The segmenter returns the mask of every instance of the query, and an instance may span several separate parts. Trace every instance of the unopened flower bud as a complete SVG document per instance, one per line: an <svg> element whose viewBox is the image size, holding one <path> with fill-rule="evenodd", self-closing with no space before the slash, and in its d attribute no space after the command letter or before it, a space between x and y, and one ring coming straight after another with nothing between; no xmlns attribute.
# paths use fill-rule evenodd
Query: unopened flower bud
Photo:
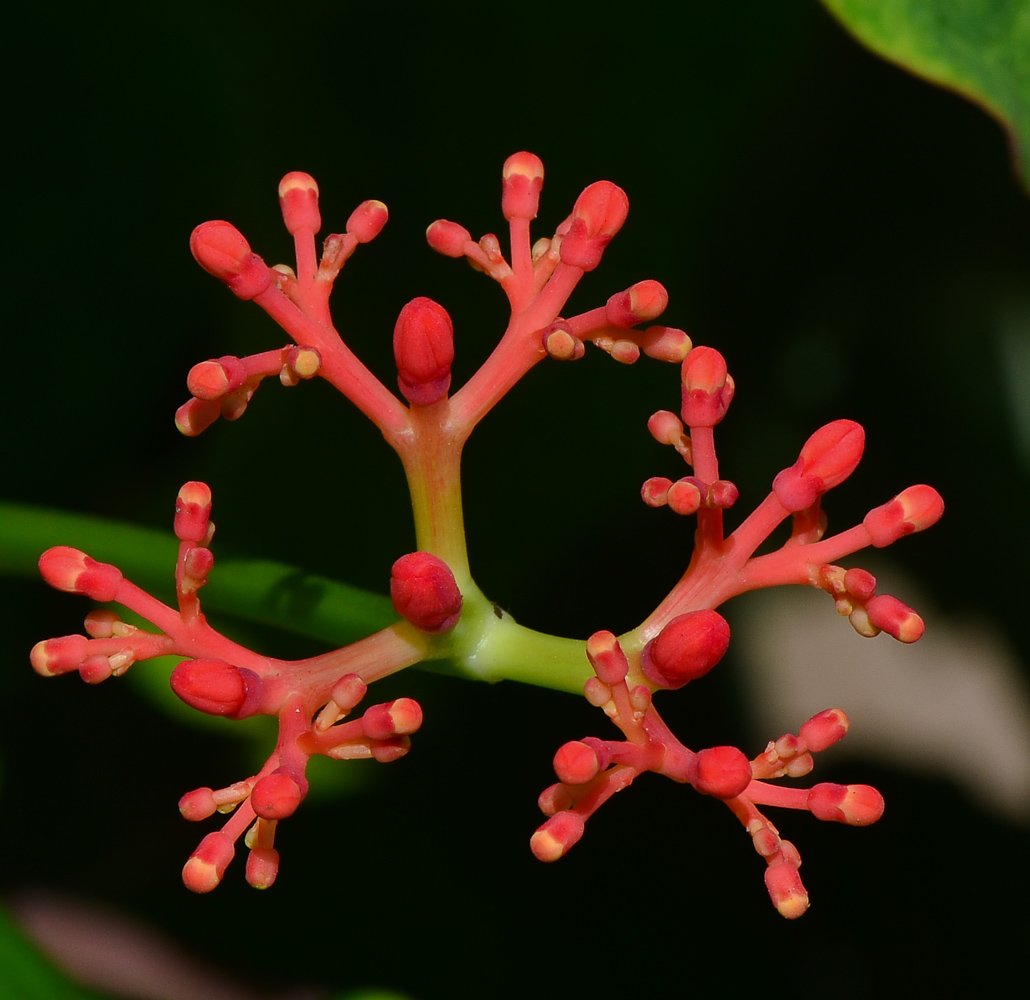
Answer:
<svg viewBox="0 0 1030 1000"><path fill-rule="evenodd" d="M188 705L207 714L243 718L257 710L261 695L261 682L259 676L249 669L236 667L224 661L215 659L183 660L173 671L170 678L171 687L177 696Z"/></svg>
<svg viewBox="0 0 1030 1000"><path fill-rule="evenodd" d="M667 477L652 477L642 484L641 496L646 505L653 507L660 507L668 504L670 488L673 484Z"/></svg>
<svg viewBox="0 0 1030 1000"><path fill-rule="evenodd" d="M398 614L423 631L434 633L444 632L455 626L461 616L462 597L451 570L443 560L427 552L415 552L401 557L392 566L390 590L394 607Z"/></svg>
<svg viewBox="0 0 1030 1000"><path fill-rule="evenodd" d="M699 792L720 799L728 799L737 797L747 788L752 779L751 765L747 757L736 747L722 746L702 750L695 754L688 768L688 774L691 785Z"/></svg>
<svg viewBox="0 0 1030 1000"><path fill-rule="evenodd" d="M628 213L628 198L622 189L607 181L599 181L587 187L581 194L575 203L568 232L564 234L560 248L560 258L563 263L588 271L596 268L608 243L622 226Z"/></svg>
<svg viewBox="0 0 1030 1000"><path fill-rule="evenodd" d="M207 835L189 859L183 869L182 878L187 888L196 893L204 893L212 891L220 882L235 853L234 844L231 838L223 832L217 831Z"/></svg>
<svg viewBox="0 0 1030 1000"><path fill-rule="evenodd" d="M878 790L866 785L842 785L830 783L816 784L809 792L807 803L811 813L820 820L839 822L854 826L870 825L880 819L884 810L884 801Z"/></svg>
<svg viewBox="0 0 1030 1000"><path fill-rule="evenodd" d="M30 652L30 661L33 668L41 676L52 677L79 669L88 656L89 640L83 635L71 635L38 642Z"/></svg>
<svg viewBox="0 0 1030 1000"><path fill-rule="evenodd" d="M242 360L233 356L225 356L218 359L201 362L193 366L187 376L187 388L193 396L199 399L217 399L240 388L247 379L247 372Z"/></svg>
<svg viewBox="0 0 1030 1000"><path fill-rule="evenodd" d="M370 242L381 232L388 220L388 208L383 202L373 199L367 200L357 207L347 220L346 227L346 233L353 236L361 243Z"/></svg>
<svg viewBox="0 0 1030 1000"><path fill-rule="evenodd" d="M429 405L445 397L451 382L451 364L454 358L453 329L450 317L441 305L426 297L418 297L403 307L396 323L394 334L394 353L399 373L398 380L400 391L412 404L419 406Z"/></svg>
<svg viewBox="0 0 1030 1000"><path fill-rule="evenodd" d="M367 692L367 684L356 674L351 673L343 676L336 683L332 689L331 696L333 700L341 710L348 712L358 705Z"/></svg>
<svg viewBox="0 0 1030 1000"><path fill-rule="evenodd" d="M443 255L454 258L459 258L465 255L465 248L472 238L468 230L458 224L445 220L437 220L428 227L426 231L427 241L432 249Z"/></svg>
<svg viewBox="0 0 1030 1000"><path fill-rule="evenodd" d="M859 568L851 568L845 572L843 581L847 592L862 601L868 600L875 594L876 582L875 577L867 571Z"/></svg>
<svg viewBox="0 0 1030 1000"><path fill-rule="evenodd" d="M571 808L573 801L572 794L564 784L559 782L545 789L538 798L538 805L544 815L550 817L560 812Z"/></svg>
<svg viewBox="0 0 1030 1000"><path fill-rule="evenodd" d="M684 330L655 324L646 329L636 337L640 347L647 356L657 360L681 364L692 348L692 341Z"/></svg>
<svg viewBox="0 0 1030 1000"><path fill-rule="evenodd" d="M728 374L725 360L719 351L703 346L693 348L684 360L681 373L682 391L682 405L681 412L684 422L691 427L712 427L723 419L734 394L734 381Z"/></svg>
<svg viewBox="0 0 1030 1000"><path fill-rule="evenodd" d="M532 852L538 860L548 862L557 860L582 838L585 826L584 818L572 810L565 810L555 814L542 825L532 836L530 844Z"/></svg>
<svg viewBox="0 0 1030 1000"><path fill-rule="evenodd" d="M277 820L286 818L294 813L305 796L307 781L304 788L291 776L280 771L275 771L259 779L255 784L249 800L257 816L269 820Z"/></svg>
<svg viewBox="0 0 1030 1000"><path fill-rule="evenodd" d="M926 485L917 485L907 489L887 503L870 511L863 520L863 524L869 532L873 547L883 547L908 534L923 530L935 524L943 514L944 502L936 490Z"/></svg>
<svg viewBox="0 0 1030 1000"><path fill-rule="evenodd" d="M221 415L221 406L219 400L204 400L197 398L192 398L177 409L174 420L177 429L185 436L197 436L214 423Z"/></svg>
<svg viewBox="0 0 1030 1000"><path fill-rule="evenodd" d="M799 733L800 737L804 740L808 750L812 752L819 752L826 749L840 740L847 734L850 723L847 716L841 709L830 709L817 714L802 725Z"/></svg>
<svg viewBox="0 0 1030 1000"><path fill-rule="evenodd" d="M685 477L670 485L667 497L668 507L678 514L687 515L695 513L704 503L706 492L704 484L696 477Z"/></svg>
<svg viewBox="0 0 1030 1000"><path fill-rule="evenodd" d="M56 546L44 552L39 561L40 571L46 582L56 589L67 592L80 594L102 602L114 600L123 578L121 572L113 565L97 562L79 550L66 546Z"/></svg>
<svg viewBox="0 0 1030 1000"><path fill-rule="evenodd" d="M788 511L799 511L808 508L825 492L842 482L852 473L861 459L864 448L864 431L860 424L849 420L837 420L823 426L808 439L802 449L798 461L791 467L780 472L774 479L773 491L780 502Z"/></svg>
<svg viewBox="0 0 1030 1000"><path fill-rule="evenodd" d="M389 763L401 758L409 752L411 744L410 737L406 735L399 735L371 741L369 748L374 759L380 763Z"/></svg>
<svg viewBox="0 0 1030 1000"><path fill-rule="evenodd" d="M600 772L600 762L597 754L591 746L579 741L572 741L561 746L555 755L553 763L555 772L560 781L572 785L583 784L593 779Z"/></svg>
<svg viewBox="0 0 1030 1000"><path fill-rule="evenodd" d="M361 719L363 731L370 739L385 739L393 736L407 734L417 731L422 722L422 711L417 702L409 698L400 698L393 702L371 706L366 710Z"/></svg>
<svg viewBox="0 0 1030 1000"><path fill-rule="evenodd" d="M636 283L624 291L611 296L607 302L605 310L606 320L610 325L622 328L632 327L639 323L657 318L667 307L669 298L666 289L656 280L645 280Z"/></svg>
<svg viewBox="0 0 1030 1000"><path fill-rule="evenodd" d="M558 360L577 360L583 357L585 352L585 347L582 341L572 332L572 327L567 322L559 320L549 325L542 333L542 339L543 345L549 356Z"/></svg>
<svg viewBox="0 0 1030 1000"><path fill-rule="evenodd" d="M254 888L262 889L269 888L274 882L278 873L279 861L279 853L273 848L264 848L258 847L251 850L248 855L245 875L247 883Z"/></svg>
<svg viewBox="0 0 1030 1000"><path fill-rule="evenodd" d="M206 271L225 283L240 299L252 299L269 287L271 280L268 269L263 260L251 251L249 244L234 226L225 221L212 221L196 227L191 236L190 245L193 256Z"/></svg>
<svg viewBox="0 0 1030 1000"><path fill-rule="evenodd" d="M645 646L641 656L641 667L646 677L659 688L676 689L703 676L719 662L728 647L730 636L729 625L721 615L709 608L686 613L671 620L659 634Z"/></svg>
<svg viewBox="0 0 1030 1000"><path fill-rule="evenodd" d="M925 632L925 625L921 617L912 609L896 598L888 595L878 595L870 600L866 606L867 617L871 625L885 632L901 642L908 643L917 641Z"/></svg>
<svg viewBox="0 0 1030 1000"><path fill-rule="evenodd" d="M648 420L648 429L654 439L660 444L677 445L682 439L684 435L684 428L680 418L670 411L664 410L658 410Z"/></svg>
<svg viewBox="0 0 1030 1000"><path fill-rule="evenodd" d="M599 631L590 636L586 645L586 652L597 678L605 685L621 684L626 678L629 667L628 661L615 635L608 631Z"/></svg>
<svg viewBox="0 0 1030 1000"><path fill-rule="evenodd" d="M781 916L790 919L795 919L805 913L809 906L809 898L801 880L796 866L787 861L772 864L767 867L764 878L771 900Z"/></svg>
<svg viewBox="0 0 1030 1000"><path fill-rule="evenodd" d="M517 218L531 220L536 218L544 173L543 164L539 157L527 152L519 152L511 156L505 161L502 172L502 209L505 219Z"/></svg>
<svg viewBox="0 0 1030 1000"><path fill-rule="evenodd" d="M307 230L314 233L320 229L321 221L318 206L319 191L316 181L308 174L296 171L287 174L280 183L278 191L284 221L288 232L292 235L301 230Z"/></svg>
<svg viewBox="0 0 1030 1000"><path fill-rule="evenodd" d="M209 529L212 500L211 491L207 485L198 481L191 481L183 485L176 498L174 529L176 536L182 541L198 543L205 541Z"/></svg>
<svg viewBox="0 0 1030 1000"><path fill-rule="evenodd" d="M199 821L205 819L214 814L217 808L217 804L214 797L213 789L206 787L201 787L185 794L180 799L178 805L180 813L184 818L190 821Z"/></svg>

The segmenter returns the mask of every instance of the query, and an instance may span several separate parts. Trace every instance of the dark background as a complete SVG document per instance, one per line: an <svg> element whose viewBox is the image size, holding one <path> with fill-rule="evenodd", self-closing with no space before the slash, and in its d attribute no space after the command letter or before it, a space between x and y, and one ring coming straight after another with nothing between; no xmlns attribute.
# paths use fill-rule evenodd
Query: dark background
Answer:
<svg viewBox="0 0 1030 1000"><path fill-rule="evenodd" d="M375 430L324 384L262 388L244 419L186 441L171 426L189 365L208 357L277 347L283 339L258 309L236 301L195 266L186 244L194 224L229 218L270 263L293 258L275 198L279 177L300 168L318 178L327 232L370 196L389 204L388 228L348 263L334 295L335 317L350 346L390 383L392 322L403 302L424 293L445 304L456 323L458 384L487 356L507 318L502 293L487 280L425 248L425 225L446 216L479 234L502 229L498 185L503 158L525 147L548 168L537 235L549 235L587 182L610 178L630 194L630 220L572 300L575 312L644 277L661 279L673 297L665 319L726 354L739 394L718 436L723 471L740 486L745 511L818 424L845 415L865 424L869 443L863 468L827 502L838 528L913 482L937 485L949 507L939 527L900 546L897 557L933 596L937 616L986 615L1026 665L1027 451L1006 392L1001 331L1025 353L1030 332L1030 203L1013 179L1003 131L977 108L865 53L814 3L553 4L549 9L369 6L208 5L68 14L45 28L29 14L19 35L27 62L10 115L20 151L9 183L5 497L169 528L172 497L187 478L212 485L220 541L382 592L390 562L413 544L402 473ZM410 671L382 688L420 698L427 720L408 759L358 778L352 795L315 797L280 830L281 880L266 894L246 887L239 858L216 893L198 899L181 888L178 869L205 829L180 821L174 805L182 791L251 774L253 748L229 726L192 730L147 706L130 682L91 690L71 678L47 683L30 673L25 654L38 638L80 630L84 603L21 580L4 580L3 854L0 887L10 898L42 888L90 899L158 926L180 944L261 987L387 985L418 998L608 996L765 983L831 984L836 996L864 996L886 981L946 997L1014 962L1024 945L1025 828L987 813L951 782L874 762L823 763L817 779L875 783L889 800L889 821L863 832L792 817L782 827L801 849L813 911L790 925L768 906L760 862L729 813L689 791L647 776L592 820L583 843L557 866L537 865L526 847L560 742L606 731L604 719L575 698L507 684L492 688ZM467 449L465 492L472 568L482 588L526 625L573 636L637 625L683 571L690 527L640 505L636 490L646 476L681 474L645 431L647 415L679 401L675 369L645 359L628 369L593 351L578 365L541 364L482 425ZM755 753L772 733L752 732L732 656L718 673L667 704L674 728L689 746L736 742ZM268 652L298 657L309 647L275 634L258 640Z"/></svg>

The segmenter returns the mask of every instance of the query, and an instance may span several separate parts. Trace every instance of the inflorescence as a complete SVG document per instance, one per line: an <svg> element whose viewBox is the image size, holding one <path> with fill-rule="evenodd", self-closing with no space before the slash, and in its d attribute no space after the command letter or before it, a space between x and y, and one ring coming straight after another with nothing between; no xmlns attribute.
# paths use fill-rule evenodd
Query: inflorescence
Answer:
<svg viewBox="0 0 1030 1000"><path fill-rule="evenodd" d="M318 376L330 382L379 428L404 465L412 500L418 550L400 557L391 569L390 592L399 621L365 639L313 658L287 662L250 651L213 629L201 611L199 593L213 570L211 490L199 481L182 486L175 507L177 609L162 603L124 578L119 570L66 546L53 547L40 558L41 575L55 588L128 608L157 627L154 633L124 622L114 610L95 610L86 618L85 633L38 642L31 663L45 677L76 671L90 684L123 674L135 661L171 654L183 657L170 682L180 700L200 711L237 720L262 713L278 718L278 743L259 773L221 788L200 787L182 796L179 811L190 821L227 813L223 828L206 836L183 868L184 883L195 892L210 892L222 878L242 835L249 852L245 878L254 887L269 887L277 876L276 825L294 812L307 793L306 766L312 755L395 761L406 753L423 713L412 698L371 705L352 718L372 681L422 661L444 659L465 675L490 680L509 678L582 692L621 732L623 740L590 737L564 744L553 758L557 780L538 799L546 819L530 840L538 859L555 861L579 840L590 815L644 771L657 772L724 802L745 828L766 865L765 881L773 903L786 918L805 912L809 899L799 877L800 856L758 807L802 808L818 818L863 827L882 815L883 799L871 786L821 783L807 789L770 783L811 772L815 756L843 738L850 723L840 708L821 712L752 758L731 745L691 751L673 735L653 707L653 693L699 680L719 662L731 641L728 623L715 609L737 593L784 584L807 584L825 591L863 637L885 632L904 643L918 640L925 626L917 614L892 596L878 594L872 574L837 563L867 546L882 547L938 521L944 502L931 486L913 486L868 513L859 525L827 537L821 495L851 475L864 451L864 430L851 420L835 420L810 436L796 462L776 475L768 496L727 536L722 513L738 500L737 486L720 476L712 433L733 400L734 383L718 350L693 344L683 330L653 324L669 300L658 281L641 280L590 311L564 318L561 311L583 274L594 269L626 218L629 200L619 187L603 180L587 187L552 237L530 242L544 174L539 158L518 152L503 165L502 210L510 230L510 260L493 233L476 240L457 223L441 220L427 228L427 241L439 254L464 259L499 283L511 305L511 321L492 354L465 384L451 394L452 320L436 301L418 297L403 307L393 330L400 399L363 365L333 328L328 302L335 278L358 245L375 239L388 219L385 204L366 200L316 253L315 235L321 227L317 185L306 173L289 173L278 187L283 217L296 245L296 266L267 266L229 222L208 222L195 229L190 245L197 262L238 296L263 308L291 338L286 346L242 358L227 356L198 363L186 378L191 397L176 413L176 425L188 437L242 415L263 379L276 375L285 386ZM576 360L589 341L623 364L644 355L681 365L681 414L660 410L647 423L652 437L678 451L691 473L676 480L658 476L642 484L643 501L697 519L693 553L684 575L643 623L620 637L601 630L584 642L533 633L493 606L472 580L465 546L459 475L461 449L475 425L531 367L543 359ZM754 554L776 528L790 518L791 536L776 551Z"/></svg>

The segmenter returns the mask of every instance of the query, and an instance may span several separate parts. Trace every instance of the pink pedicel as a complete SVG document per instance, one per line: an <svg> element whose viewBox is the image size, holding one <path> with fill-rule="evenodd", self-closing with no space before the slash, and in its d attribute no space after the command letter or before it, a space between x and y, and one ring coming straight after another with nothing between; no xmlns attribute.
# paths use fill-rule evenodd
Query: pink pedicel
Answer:
<svg viewBox="0 0 1030 1000"><path fill-rule="evenodd" d="M645 771L661 774L727 806L765 864L765 886L778 913L793 920L809 908L798 851L765 816L766 807L802 810L817 819L860 827L880 819L884 799L869 785L777 783L804 777L850 729L842 709L823 710L752 757L733 745L690 749L674 735L655 709L655 694L703 681L730 647L730 628L717 608L738 593L799 583L823 591L858 634L914 642L926 628L918 614L895 597L878 593L874 575L840 561L867 547L882 547L936 523L944 503L930 485L910 486L842 532L828 534L822 498L855 470L866 446L863 428L850 420L834 420L808 437L795 462L776 475L767 494L727 532L725 518L742 504L739 488L720 472L714 430L725 418L736 388L723 355L674 327L651 325L670 303L665 285L647 277L571 316L565 307L586 272L594 270L628 216L629 198L609 180L589 184L551 235L532 240L544 179L544 164L530 152L509 156L501 173L501 212L510 236L507 252L495 233L475 237L461 224L439 218L425 232L432 250L462 259L499 284L510 305L510 321L486 361L462 386L453 387L454 329L446 308L426 296L409 301L392 324L398 395L365 366L334 326L328 303L335 281L358 246L374 241L388 220L387 206L373 199L358 203L342 229L315 243L322 223L318 185L308 173L290 172L278 186L282 219L294 242L295 263L268 266L231 223L213 220L195 228L189 245L200 267L271 316L283 333L256 354L202 359L187 374L188 399L174 417L186 437L245 414L263 380L276 376L284 387L324 378L376 426L401 459L411 495L417 549L393 564L389 589L398 621L366 638L318 656L290 662L239 646L209 624L200 604L204 586L217 575L211 490L204 482L186 482L175 499L172 527L180 545L174 566L175 606L159 602L114 567L70 546L52 547L39 558L40 573L52 587L103 603L116 602L153 624L153 631L126 622L115 608L93 609L81 634L38 642L29 655L34 671L47 677L76 672L90 685L117 678L138 662L169 654L180 659L171 676L172 692L195 710L231 721L261 714L276 717L279 737L259 771L218 788L199 786L179 798L180 815L194 823L222 816L222 828L206 835L183 867L183 883L194 892L207 893L219 885L241 841L248 851L244 878L255 888L269 888L279 875L276 827L297 810L308 793L307 762L313 757L390 762L405 756L424 720L421 705L406 696L357 710L375 680L423 661L449 661L470 677L518 679L576 689L619 731L616 738L585 736L563 742L552 759L556 779L537 799L545 819L529 842L534 856L549 863L562 858L584 835L587 820ZM482 594L470 574L458 487L462 446L479 421L539 362L584 358L589 344L626 365L645 357L680 365L680 411L657 410L646 423L652 439L677 455L639 490L645 505L697 521L682 576L641 625L619 637L602 629L583 642L545 637L521 627ZM789 528L778 548L767 540L782 524ZM683 522L673 517L668 530L683 540ZM388 337L391 321L384 316L377 336Z"/></svg>

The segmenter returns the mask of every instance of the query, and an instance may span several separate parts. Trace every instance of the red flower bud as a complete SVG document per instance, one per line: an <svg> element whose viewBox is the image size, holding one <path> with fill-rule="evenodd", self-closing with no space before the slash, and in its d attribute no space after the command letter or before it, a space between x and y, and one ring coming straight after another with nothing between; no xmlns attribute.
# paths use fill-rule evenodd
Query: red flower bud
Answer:
<svg viewBox="0 0 1030 1000"><path fill-rule="evenodd" d="M808 808L817 819L844 823L853 826L863 826L872 824L882 817L884 809L884 801L878 790L866 785L842 785L830 783L816 784L808 793Z"/></svg>
<svg viewBox="0 0 1030 1000"><path fill-rule="evenodd" d="M530 844L532 852L538 860L548 862L557 860L582 838L586 822L579 813L569 810L565 810L557 813L545 822L532 836Z"/></svg>
<svg viewBox="0 0 1030 1000"><path fill-rule="evenodd" d="M419 406L429 405L445 397L451 382L450 367L454 357L453 328L450 317L441 305L426 297L418 297L404 306L395 325L394 338L394 353L399 372L398 381L401 393L413 404Z"/></svg>
<svg viewBox="0 0 1030 1000"><path fill-rule="evenodd" d="M214 814L218 807L211 787L203 787L192 790L181 797L178 804L181 815L186 819L192 821L199 821L205 819Z"/></svg>
<svg viewBox="0 0 1030 1000"><path fill-rule="evenodd" d="M187 377L187 388L194 397L201 399L217 399L240 388L247 379L247 372L242 360L233 356L225 356L219 359L204 361L193 366Z"/></svg>
<svg viewBox="0 0 1030 1000"><path fill-rule="evenodd" d="M206 271L225 283L240 299L251 299L269 287L271 281L268 269L263 260L252 252L248 243L235 227L225 221L213 221L197 226L190 237L190 248L196 260Z"/></svg>
<svg viewBox="0 0 1030 1000"><path fill-rule="evenodd" d="M245 875L247 883L254 888L262 889L269 888L274 882L278 873L279 861L279 853L273 848L256 847L249 852L246 866Z"/></svg>
<svg viewBox="0 0 1030 1000"><path fill-rule="evenodd" d="M243 718L257 710L261 694L261 681L257 674L247 668L239 668L218 659L195 659L182 661L173 671L170 680L171 687L177 696L188 705L207 714Z"/></svg>
<svg viewBox="0 0 1030 1000"><path fill-rule="evenodd" d="M908 488L887 503L870 511L863 520L863 524L870 533L873 547L883 547L908 534L923 530L931 526L939 520L944 510L944 502L936 490L926 485L916 485Z"/></svg>
<svg viewBox="0 0 1030 1000"><path fill-rule="evenodd" d="M799 734L806 744L808 751L819 752L826 749L840 740L847 734L850 723L847 716L841 709L830 709L817 714L802 725Z"/></svg>
<svg viewBox="0 0 1030 1000"><path fill-rule="evenodd" d="M473 240L468 230L458 224L445 220L437 220L426 229L426 238L431 248L448 257L459 258L464 256L466 245Z"/></svg>
<svg viewBox="0 0 1030 1000"><path fill-rule="evenodd" d="M605 306L606 320L610 325L622 328L632 327L639 323L649 321L658 317L668 305L668 292L657 280L645 280L636 283L624 291L610 297Z"/></svg>
<svg viewBox="0 0 1030 1000"><path fill-rule="evenodd" d="M797 867L788 861L784 861L767 866L764 878L771 900L781 916L790 919L795 919L805 913L809 906L809 898L798 873Z"/></svg>
<svg viewBox="0 0 1030 1000"><path fill-rule="evenodd" d="M510 220L516 218L531 220L536 218L544 173L543 164L539 157L527 152L519 152L511 156L505 161L502 172L502 209L505 219Z"/></svg>
<svg viewBox="0 0 1030 1000"><path fill-rule="evenodd" d="M681 372L682 392L682 403L681 414L685 423L691 427L711 427L722 420L732 400L734 392L734 383L727 371L726 363L721 353L711 347L694 347L687 355L683 363Z"/></svg>
<svg viewBox="0 0 1030 1000"><path fill-rule="evenodd" d="M388 210L385 204L377 200L367 200L357 207L347 220L346 232L356 238L360 244L369 242L379 234L388 220Z"/></svg>
<svg viewBox="0 0 1030 1000"><path fill-rule="evenodd" d="M174 526L175 535L181 540L198 543L206 539L209 527L212 502L211 491L206 484L196 481L186 482L180 490L176 499Z"/></svg>
<svg viewBox="0 0 1030 1000"><path fill-rule="evenodd" d="M361 720L364 733L371 739L386 739L393 736L407 734L417 731L422 722L422 711L417 702L409 698L400 698L393 702L371 706L364 713Z"/></svg>
<svg viewBox="0 0 1030 1000"><path fill-rule="evenodd" d="M217 831L207 835L188 860L183 869L182 878L187 888L196 893L207 893L217 887L234 855L234 842L225 832Z"/></svg>
<svg viewBox="0 0 1030 1000"><path fill-rule="evenodd" d="M589 271L597 267L606 246L623 225L628 213L628 198L622 189L607 181L599 181L589 186L581 193L574 206L569 229L563 236L560 248L560 257L563 263Z"/></svg>
<svg viewBox="0 0 1030 1000"><path fill-rule="evenodd" d="M416 552L400 557L392 567L390 590L394 607L398 614L423 631L435 633L444 632L455 626L460 618L462 598L451 570L443 560L427 552Z"/></svg>
<svg viewBox="0 0 1030 1000"><path fill-rule="evenodd" d="M598 679L607 685L618 684L625 680L629 667L628 661L616 637L610 631L598 631L587 640L586 650L589 661Z"/></svg>
<svg viewBox="0 0 1030 1000"><path fill-rule="evenodd" d="M688 774L691 785L699 792L721 799L735 798L747 788L752 779L752 769L748 759L738 748L727 746L702 749L693 758L688 769Z"/></svg>
<svg viewBox="0 0 1030 1000"><path fill-rule="evenodd" d="M317 184L311 176L305 173L296 171L287 174L280 183L278 191L284 222L291 235L303 229L315 233L321 228L321 221L318 206L319 190Z"/></svg>
<svg viewBox="0 0 1030 1000"><path fill-rule="evenodd" d="M88 657L89 641L84 635L70 635L38 642L30 652L30 661L33 668L40 676L51 677L77 670L81 667Z"/></svg>
<svg viewBox="0 0 1030 1000"><path fill-rule="evenodd" d="M714 610L702 609L679 616L670 621L661 632L645 646L641 656L641 667L648 679L659 687L669 689L678 689L690 681L704 676L722 658L729 644L730 630L727 621Z"/></svg>
<svg viewBox="0 0 1030 1000"><path fill-rule="evenodd" d="M256 814L264 819L275 820L286 818L294 813L305 796L306 787L302 789L298 782L288 775L280 771L275 771L257 780L249 798Z"/></svg>
<svg viewBox="0 0 1030 1000"><path fill-rule="evenodd" d="M917 613L898 599L888 595L878 595L870 600L866 606L866 610L869 622L876 628L885 632L901 642L908 643L917 641L925 632L925 624Z"/></svg>
<svg viewBox="0 0 1030 1000"><path fill-rule="evenodd" d="M97 562L79 550L65 546L58 546L48 550L40 557L39 564L40 571L46 582L56 589L67 592L80 594L101 602L114 600L123 578L121 572L113 565Z"/></svg>
<svg viewBox="0 0 1030 1000"><path fill-rule="evenodd" d="M773 491L780 503L790 511L804 510L816 502L822 494L843 482L855 469L862 457L862 452L865 447L865 430L853 420L835 420L819 428L806 442L798 459L791 467L780 472L773 481Z"/></svg>
<svg viewBox="0 0 1030 1000"><path fill-rule="evenodd" d="M583 784L591 780L600 772L600 762L597 754L591 746L579 741L572 741L562 745L556 753L553 761L555 772L560 781L572 785Z"/></svg>

